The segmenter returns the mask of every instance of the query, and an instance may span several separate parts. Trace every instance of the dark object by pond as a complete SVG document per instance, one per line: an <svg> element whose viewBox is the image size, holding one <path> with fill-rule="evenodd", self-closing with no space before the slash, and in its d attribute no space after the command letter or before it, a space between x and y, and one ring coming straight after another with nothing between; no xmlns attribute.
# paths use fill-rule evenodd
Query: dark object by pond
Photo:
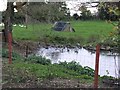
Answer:
<svg viewBox="0 0 120 90"><path fill-rule="evenodd" d="M68 22L58 21L60 22L55 22L52 28L53 30L58 31L64 31L75 32L75 29L71 27L70 23Z"/></svg>

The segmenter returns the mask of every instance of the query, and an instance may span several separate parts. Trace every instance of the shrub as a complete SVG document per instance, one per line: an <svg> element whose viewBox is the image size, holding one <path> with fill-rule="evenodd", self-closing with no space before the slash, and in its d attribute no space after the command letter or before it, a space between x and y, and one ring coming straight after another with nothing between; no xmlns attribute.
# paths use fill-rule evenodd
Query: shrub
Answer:
<svg viewBox="0 0 120 90"><path fill-rule="evenodd" d="M43 56L38 56L32 55L27 58L26 59L26 60L31 62L34 63L38 63L44 65L52 64L50 63L52 62L48 59L41 57Z"/></svg>
<svg viewBox="0 0 120 90"><path fill-rule="evenodd" d="M64 62L60 62L59 65L61 65L67 68L68 69L73 70L77 72L82 75L94 76L94 70L91 68L87 66L83 68L81 65L78 65L80 64L74 61L67 63L66 61Z"/></svg>
<svg viewBox="0 0 120 90"><path fill-rule="evenodd" d="M67 68L68 69L76 71L79 71L82 67L83 66L79 65L80 64L74 61L70 62L67 63L66 61L64 62L60 62L59 65L61 65Z"/></svg>
<svg viewBox="0 0 120 90"><path fill-rule="evenodd" d="M83 66L79 65L80 64L74 61L72 61L70 62L66 63L68 62L60 62L60 65L64 65L66 68L76 71L78 71L82 69L82 67Z"/></svg>
<svg viewBox="0 0 120 90"><path fill-rule="evenodd" d="M94 76L94 70L91 68L87 66L86 65L82 71L83 74L86 74L90 76Z"/></svg>

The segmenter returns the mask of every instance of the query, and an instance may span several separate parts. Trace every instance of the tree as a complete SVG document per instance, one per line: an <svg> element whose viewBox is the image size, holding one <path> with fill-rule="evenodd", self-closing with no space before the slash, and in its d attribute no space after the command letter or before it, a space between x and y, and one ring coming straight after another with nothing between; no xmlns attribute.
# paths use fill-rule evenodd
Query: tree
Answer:
<svg viewBox="0 0 120 90"><path fill-rule="evenodd" d="M53 2L55 3L51 2L45 3L41 2L43 3L39 2L40 3L36 2L38 3L30 3L28 7L28 11L30 15L34 18L35 18L40 21L42 22L46 21L44 22L53 22L57 20L61 20L66 18L66 16L68 16L66 5L65 3L61 2Z"/></svg>
<svg viewBox="0 0 120 90"><path fill-rule="evenodd" d="M32 17L42 22L49 22L47 23L52 22L53 22L57 20L61 20L65 19L68 14L67 11L66 4L63 2L53 2L55 3L51 2L45 3L46 2L41 2L37 3L39 2L34 3L36 2L32 3L33 2L29 3L28 8L28 14Z"/></svg>
<svg viewBox="0 0 120 90"><path fill-rule="evenodd" d="M81 12L81 19L86 20L87 20L91 19L92 15L90 10L87 10L87 8L84 3L79 9Z"/></svg>
<svg viewBox="0 0 120 90"><path fill-rule="evenodd" d="M76 12L73 16L74 19L77 20L79 19L79 16Z"/></svg>
<svg viewBox="0 0 120 90"><path fill-rule="evenodd" d="M8 42L8 33L11 33L12 35L12 31L13 27L12 29L13 22L14 12L14 8L19 9L27 3L25 2L22 3L21 1L21 3L19 2L20 3L15 6L14 7L13 2L7 2L7 8L3 15L4 15L3 18L4 16L4 21L3 19L5 27L3 31L5 40L5 42Z"/></svg>
<svg viewBox="0 0 120 90"><path fill-rule="evenodd" d="M102 3L99 5L99 7L98 7L98 15L99 15L99 17L101 20L112 20L112 21L117 21L118 20L118 16L113 11L111 11L113 8L114 10L118 8L115 3L107 2L106 3ZM110 9L111 9L111 10Z"/></svg>
<svg viewBox="0 0 120 90"><path fill-rule="evenodd" d="M5 37L4 35L5 41L6 43L8 40L8 33L11 33L12 31L12 25L13 21L12 23L13 19L14 9L13 2L8 2L6 11L4 13L4 23L5 27L4 32Z"/></svg>
<svg viewBox="0 0 120 90"><path fill-rule="evenodd" d="M119 23L116 24L112 23L116 28L117 26L116 30L118 31L114 34L119 38L117 38L116 42L117 41L118 52L120 55L120 2L116 2L108 4L110 5L109 8L109 12L114 14L118 17L117 22Z"/></svg>

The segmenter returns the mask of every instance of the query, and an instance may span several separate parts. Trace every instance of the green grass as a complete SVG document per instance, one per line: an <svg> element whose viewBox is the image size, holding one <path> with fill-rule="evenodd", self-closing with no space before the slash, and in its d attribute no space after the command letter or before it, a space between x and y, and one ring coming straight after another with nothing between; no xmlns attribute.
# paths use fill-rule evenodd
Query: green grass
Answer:
<svg viewBox="0 0 120 90"><path fill-rule="evenodd" d="M111 24L107 23L104 21L71 21L71 25L75 30L77 32L59 32L51 30L52 24L43 23L35 24L28 25L28 26L27 30L26 28L22 28L18 26L14 27L13 33L13 37L18 40L27 40L40 41L50 43L60 43L64 44L67 43L71 43L73 44L78 42L79 43L83 44L91 42L99 42L109 36L110 32L114 31L113 30L113 26Z"/></svg>
<svg viewBox="0 0 120 90"><path fill-rule="evenodd" d="M68 62L70 63L64 62L60 62L60 64L52 64L49 59L44 58L40 56L30 56L26 58L19 55L18 53L14 52L12 53L15 53L11 56L13 57L12 64L8 64L8 60L6 60L8 57L8 51L4 49L3 50L2 54L3 60L3 80L4 82L13 83L17 83L21 82L23 83L29 80L30 78L31 80L38 79L51 79L55 78L72 79L81 79L83 81L87 80L89 82L93 80L93 78L94 70L93 70L90 68L85 68L78 64L79 63L73 62Z"/></svg>
<svg viewBox="0 0 120 90"><path fill-rule="evenodd" d="M80 35L84 38L88 38L92 35L96 35L105 36L109 35L109 32L111 32L113 27L111 24L107 23L104 21L81 21L75 22L76 21L72 22L71 23L74 28L75 28L77 37L79 35Z"/></svg>
<svg viewBox="0 0 120 90"><path fill-rule="evenodd" d="M76 71L68 69L60 65L56 64L45 65L39 64L35 64L27 62L24 62L19 60L17 61L13 61L13 63L11 65L5 64L4 65L3 71L4 69L3 76L3 82L14 83L18 83L22 82L23 83L28 81L29 80L33 80L33 82L35 78L37 80L40 79L38 80L51 79L55 78L70 79L77 79L81 81L82 82L91 83L93 81L93 77L91 76L86 75L84 74L82 75ZM4 74L6 75L8 76L4 76Z"/></svg>
<svg viewBox="0 0 120 90"><path fill-rule="evenodd" d="M87 67L83 67L78 63L74 61L68 63L66 62L61 62L58 64L52 64L46 59L41 57L35 56L31 56L27 58L22 57L18 57L19 55L20 54L13 52L15 53L14 57L14 61L13 59L12 64L8 64L8 59L7 52L4 52L3 55L3 73L2 77L3 83L7 83L8 85L12 83L18 84L19 83L26 83L30 81L35 83L39 83L39 81L47 79L48 80L54 79L57 78L62 79L66 79L71 80L69 79L77 80L83 84L89 84L93 83L94 79L94 71L93 69L86 66ZM99 81L101 84L103 79L108 79L113 77L109 77L105 76L107 77L99 77L100 81Z"/></svg>
<svg viewBox="0 0 120 90"><path fill-rule="evenodd" d="M50 60L40 56L36 56L32 55L26 58L19 55L18 53L14 52L13 51L12 58L13 56L12 63L11 65L10 65L5 62L6 60L3 59L3 64L5 67L3 71L7 73L5 74L11 74L8 76L11 76L12 74L13 77L10 78L13 78L14 77L15 74L16 78L16 79L14 78L14 80L19 80L18 79L20 76L21 78L21 73L26 75L26 73L28 77L32 75L38 78L45 79L43 78L47 78L49 79L58 77L61 78L75 78L73 79L77 78L90 79L93 77L94 72L95 71L90 68L85 68L80 65L77 63L73 61L74 62L68 62L70 63L65 62L61 62L58 64L52 64ZM4 58L8 58L8 51L5 49L3 49L2 56Z"/></svg>

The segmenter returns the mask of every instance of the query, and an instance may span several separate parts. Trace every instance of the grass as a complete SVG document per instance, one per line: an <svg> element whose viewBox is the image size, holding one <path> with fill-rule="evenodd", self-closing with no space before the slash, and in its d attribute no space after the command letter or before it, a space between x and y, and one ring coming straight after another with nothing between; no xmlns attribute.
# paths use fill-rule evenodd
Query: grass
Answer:
<svg viewBox="0 0 120 90"><path fill-rule="evenodd" d="M59 64L53 64L45 65L38 63L32 63L28 61L24 61L19 59L12 62L12 64L8 64L4 58L3 63L3 76L2 74L3 79L2 79L4 84L6 85L10 85L15 83L17 85L21 83L24 83L25 84L29 82L29 83L33 83L32 82L36 84L41 83L41 81L43 81L47 79L47 80L51 80L56 78L68 80L76 80L82 84L87 85L92 85L92 84L94 81L94 77L90 75L89 75L91 71L86 73L82 74L76 70L75 70L73 66L80 67L78 68L82 73L82 71L86 71L84 67L81 71L80 68L83 68L80 65L74 64L71 66L71 62L67 64L63 63ZM112 77L105 76L103 77L99 77L99 86L101 86L103 84L102 81L108 79L115 79ZM66 67L66 66L70 66L71 68ZM90 68L89 70L91 70Z"/></svg>
<svg viewBox="0 0 120 90"><path fill-rule="evenodd" d="M41 57L35 56L30 56L27 58L25 58L19 55L18 53L14 52L13 57L14 58L12 62L12 64L8 64L8 62L7 58L8 58L7 52L6 50L2 50L5 52L2 52L3 62L3 68L2 79L4 84L7 85L11 85L11 82L13 85L13 83L17 85L17 84L24 83L24 84L30 82L28 83L32 83L32 82L36 84L36 83L40 83L41 80L51 80L56 78L63 79L72 80L76 80L80 82L82 84L87 85L91 85L93 83L94 79L94 71L93 69L86 66L87 67L83 67L78 63L74 61L67 63L69 62L61 62L58 64L51 64L51 62L47 59ZM99 77L100 83L101 84L102 84L102 80L106 79L110 79L109 78L109 77L105 76L107 77ZM112 80L114 78L110 77Z"/></svg>
<svg viewBox="0 0 120 90"><path fill-rule="evenodd" d="M27 40L38 41L50 43L63 43L61 44L69 43L73 44L75 43L79 43L84 44L92 42L99 42L109 36L110 32L114 31L112 30L113 26L111 24L107 23L104 21L69 21L71 22L71 26L75 29L76 32L59 32L51 30L52 24L43 23L35 24L29 24L27 29L25 28L20 27L18 26L14 27L13 33L13 37L18 40Z"/></svg>
<svg viewBox="0 0 120 90"><path fill-rule="evenodd" d="M92 86L94 81L94 77L92 76L90 76L86 74L81 74L76 71L72 70L69 69L58 64L43 65L41 64L25 62L19 60L15 61L14 60L12 64L7 64L7 61L6 63L4 59L3 63L3 67L2 80L3 85L11 87L21 87L18 85L22 84L26 84L25 85L29 83L30 84L34 83L36 85L34 86L39 86L46 83L40 81L51 81L56 79L63 80L73 80L77 82L77 83L81 83L81 85L87 86L85 85ZM108 82L108 85L102 82L104 81L114 81L118 82L120 79L116 79L112 77L106 76L100 77L99 75L99 84L98 84L100 88L108 87L109 88L111 87ZM52 84L52 83L53 82L49 83ZM67 82L62 82L65 83ZM58 80L57 82L59 82ZM45 87L44 85L43 87ZM115 87L114 85L113 87ZM82 86L81 88L83 88Z"/></svg>
<svg viewBox="0 0 120 90"><path fill-rule="evenodd" d="M36 80L41 79L41 80L46 79L52 79L56 78L71 79L78 79L82 81L88 80L86 82L88 81L89 82L93 80L93 76L94 70L93 70L90 68L85 68L78 64L79 63L73 62L68 62L70 63L64 62L60 62L60 64L52 64L50 60L48 59L43 58L40 56L30 56L27 58L25 58L19 55L18 53L14 52L12 53L14 53L12 57L15 58L12 60L12 64L8 64L8 60L6 63L6 59L8 58L8 51L4 49L3 48L2 53L3 61L3 82L12 83L19 83L23 82L21 83L27 82L30 78L31 80L38 79Z"/></svg>
<svg viewBox="0 0 120 90"><path fill-rule="evenodd" d="M3 71L3 82L12 83L22 83L20 82L24 83L28 81L29 80L33 80L33 82L35 78L36 80L40 79L38 80L51 79L57 78L68 79L77 79L81 81L82 82L91 83L93 81L93 77L91 76L90 76L83 74L82 75L76 71L68 69L58 64L43 65L41 64L25 62L18 60L14 61L13 62L11 65L5 64L4 65L4 69L3 67L4 73ZM8 75L6 76L4 76L4 75Z"/></svg>
<svg viewBox="0 0 120 90"><path fill-rule="evenodd" d="M87 38L87 39L92 35L97 35L104 36L105 37L109 35L109 32L113 31L112 30L113 25L112 27L112 25L107 23L104 21L81 21L77 22L72 22L72 25L75 29L76 31L77 29L76 33L77 31L76 36L78 34L79 35L80 34L83 38Z"/></svg>

